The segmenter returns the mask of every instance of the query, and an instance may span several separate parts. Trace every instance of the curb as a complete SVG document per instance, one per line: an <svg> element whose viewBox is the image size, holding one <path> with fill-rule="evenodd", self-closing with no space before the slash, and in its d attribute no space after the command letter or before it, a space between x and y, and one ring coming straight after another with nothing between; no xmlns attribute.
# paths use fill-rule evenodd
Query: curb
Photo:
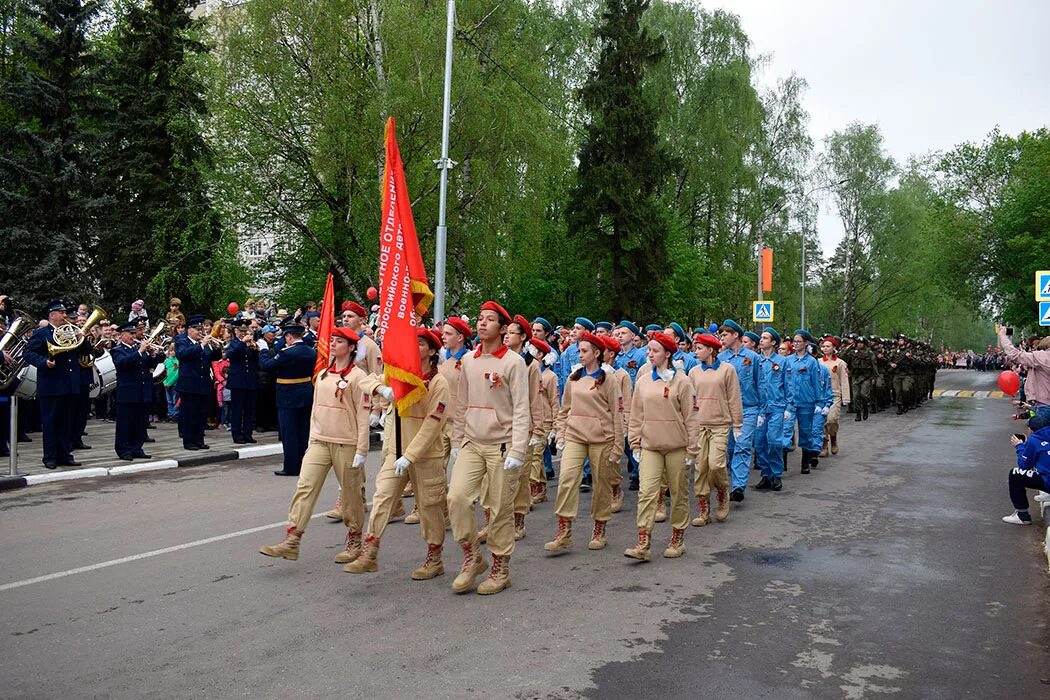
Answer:
<svg viewBox="0 0 1050 700"><path fill-rule="evenodd" d="M10 477L0 477L0 491L17 489L33 485L90 478L113 477L186 467L193 467L234 460L280 455L284 451L281 443L259 445L233 450L216 451L206 455L198 455L177 460L171 459L117 466L109 468L101 467L88 468L59 472Z"/></svg>

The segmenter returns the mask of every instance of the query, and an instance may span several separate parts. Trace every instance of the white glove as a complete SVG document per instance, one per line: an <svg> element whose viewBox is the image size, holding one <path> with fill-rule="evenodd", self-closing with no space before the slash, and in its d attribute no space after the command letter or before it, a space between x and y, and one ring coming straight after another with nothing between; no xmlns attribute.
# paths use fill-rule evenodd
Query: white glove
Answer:
<svg viewBox="0 0 1050 700"><path fill-rule="evenodd" d="M547 437L548 442L555 440L556 436L556 431L551 430Z"/></svg>
<svg viewBox="0 0 1050 700"><path fill-rule="evenodd" d="M679 370L684 370L684 361L682 360L674 360L673 363L674 368L678 369Z"/></svg>
<svg viewBox="0 0 1050 700"><path fill-rule="evenodd" d="M530 438L528 445L530 447L534 447L539 446L542 442L539 437L534 436Z"/></svg>
<svg viewBox="0 0 1050 700"><path fill-rule="evenodd" d="M826 417L829 413L830 410L829 407L823 407L820 411L822 415Z"/></svg>
<svg viewBox="0 0 1050 700"><path fill-rule="evenodd" d="M565 446L565 442L561 442L557 443L556 448L558 452L562 452Z"/></svg>
<svg viewBox="0 0 1050 700"><path fill-rule="evenodd" d="M611 376L615 371L612 365L606 363L601 364L601 368L606 374Z"/></svg>
<svg viewBox="0 0 1050 700"><path fill-rule="evenodd" d="M459 449L460 448L451 448L451 456L453 463L455 462L458 455Z"/></svg>
<svg viewBox="0 0 1050 700"><path fill-rule="evenodd" d="M355 364L360 365L363 363L366 358L367 352L365 345L362 343L358 343L357 348L355 354Z"/></svg>
<svg viewBox="0 0 1050 700"><path fill-rule="evenodd" d="M732 431L733 436L735 441L739 441L741 436L742 430L743 429L738 428L734 428Z"/></svg>
<svg viewBox="0 0 1050 700"><path fill-rule="evenodd" d="M696 459L690 458L686 458L684 462L687 467L694 467L696 464Z"/></svg>
<svg viewBox="0 0 1050 700"><path fill-rule="evenodd" d="M620 456L610 455L608 460L610 464L617 465L619 464L621 458Z"/></svg>
<svg viewBox="0 0 1050 700"><path fill-rule="evenodd" d="M355 455L352 465L351 465L353 469L358 469L364 466L366 461L366 456L362 455Z"/></svg>
<svg viewBox="0 0 1050 700"><path fill-rule="evenodd" d="M761 427L763 426L765 422L765 417L762 415L757 416L756 425L757 427Z"/></svg>
<svg viewBox="0 0 1050 700"><path fill-rule="evenodd" d="M385 427L385 422L387 417L387 413L384 413L380 415L379 420L379 426L381 427Z"/></svg>
<svg viewBox="0 0 1050 700"><path fill-rule="evenodd" d="M376 414L371 414L369 420L369 424L371 428L375 428L379 426L380 422L380 416Z"/></svg>
<svg viewBox="0 0 1050 700"><path fill-rule="evenodd" d="M786 410L785 411L783 416L785 421L791 421L792 419L792 415L790 411Z"/></svg>
<svg viewBox="0 0 1050 700"><path fill-rule="evenodd" d="M376 392L385 399L389 401L394 401L394 393L392 388L388 386L384 385L380 385L376 390Z"/></svg>
<svg viewBox="0 0 1050 700"><path fill-rule="evenodd" d="M514 470L519 468L523 466L523 461L513 457L506 457L504 464L504 470Z"/></svg>
<svg viewBox="0 0 1050 700"><path fill-rule="evenodd" d="M402 456L395 461L394 466L394 471L396 476L403 476L411 464L410 460L406 457Z"/></svg>
<svg viewBox="0 0 1050 700"><path fill-rule="evenodd" d="M558 358L557 354L552 351L551 353L547 353L544 357L543 361L544 365L549 367L554 365Z"/></svg>

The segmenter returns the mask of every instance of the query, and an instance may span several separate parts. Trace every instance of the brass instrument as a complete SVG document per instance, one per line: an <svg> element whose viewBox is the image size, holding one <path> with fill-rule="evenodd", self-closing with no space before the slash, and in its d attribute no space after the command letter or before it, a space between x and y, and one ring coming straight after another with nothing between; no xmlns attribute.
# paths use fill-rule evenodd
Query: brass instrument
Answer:
<svg viewBox="0 0 1050 700"><path fill-rule="evenodd" d="M167 327L166 321L161 320L140 343L140 348L144 347L148 350L154 352L164 352L164 347L163 343L158 343L157 340Z"/></svg>
<svg viewBox="0 0 1050 700"><path fill-rule="evenodd" d="M37 326L33 318L21 310L14 309L17 316L0 338L0 353L8 353L11 357L11 363L0 361L0 390L7 389L16 381L18 373L24 368L26 363L22 357L22 353L29 338Z"/></svg>
<svg viewBox="0 0 1050 700"><path fill-rule="evenodd" d="M88 331L108 314L100 307L94 306L93 310L81 328L72 323L67 323L54 329L54 342L47 345L49 356L53 357L59 354L79 349L85 340Z"/></svg>
<svg viewBox="0 0 1050 700"><path fill-rule="evenodd" d="M229 341L220 340L219 336L222 330L222 324L225 322L221 319L217 319L213 325L213 329L209 335L202 338L202 344L217 348L224 351Z"/></svg>

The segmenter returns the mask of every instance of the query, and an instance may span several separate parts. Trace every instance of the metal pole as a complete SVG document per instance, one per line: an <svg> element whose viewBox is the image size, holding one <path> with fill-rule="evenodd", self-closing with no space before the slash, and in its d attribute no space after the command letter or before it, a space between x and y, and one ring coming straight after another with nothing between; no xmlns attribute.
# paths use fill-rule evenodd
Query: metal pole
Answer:
<svg viewBox="0 0 1050 700"><path fill-rule="evenodd" d="M806 328L805 293L806 291L806 249L805 230L803 227L802 236L802 268L801 291L801 320L800 325L802 328Z"/></svg>
<svg viewBox="0 0 1050 700"><path fill-rule="evenodd" d="M17 467L18 439L18 397L12 393L10 400L10 410L9 421L10 425L9 438L10 447L9 452L9 472L8 476L13 477L18 475Z"/></svg>
<svg viewBox="0 0 1050 700"><path fill-rule="evenodd" d="M763 299L762 282L762 258L763 244L761 232L759 232L757 252L757 300L762 301Z"/></svg>
<svg viewBox="0 0 1050 700"><path fill-rule="evenodd" d="M433 318L437 320L445 320L445 288L446 242L447 237L446 214L448 171L452 166L449 156L450 101L451 97L452 57L455 16L455 0L448 0L443 109L441 159L438 164L441 171L439 195L439 217L436 236L435 277L435 298Z"/></svg>

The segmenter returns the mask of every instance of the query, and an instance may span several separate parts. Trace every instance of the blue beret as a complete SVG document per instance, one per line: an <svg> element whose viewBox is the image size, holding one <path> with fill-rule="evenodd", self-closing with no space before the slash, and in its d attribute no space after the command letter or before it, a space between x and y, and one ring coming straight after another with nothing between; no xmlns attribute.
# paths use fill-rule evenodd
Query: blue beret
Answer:
<svg viewBox="0 0 1050 700"><path fill-rule="evenodd" d="M578 324L582 326L586 329L593 332L595 329L595 324L587 318L583 317L577 317L575 320L575 324Z"/></svg>
<svg viewBox="0 0 1050 700"><path fill-rule="evenodd" d="M793 336L797 335L801 335L805 339L811 343L813 339L812 336L807 330L803 329L797 329L793 332Z"/></svg>
<svg viewBox="0 0 1050 700"><path fill-rule="evenodd" d="M689 336L682 327L681 325L676 322L669 322L668 327L672 329L677 337L679 341L687 342L690 340Z"/></svg>
<svg viewBox="0 0 1050 700"><path fill-rule="evenodd" d="M780 336L778 332L774 328L770 327L765 327L762 332L765 333L769 333L773 339L775 343L780 344Z"/></svg>
<svg viewBox="0 0 1050 700"><path fill-rule="evenodd" d="M647 324L644 329L646 333L653 331L662 331L663 327L657 324Z"/></svg>
<svg viewBox="0 0 1050 700"><path fill-rule="evenodd" d="M745 332L743 328L739 324L734 321L730 319L726 319L722 324L722 328L727 328L733 331L742 336Z"/></svg>
<svg viewBox="0 0 1050 700"><path fill-rule="evenodd" d="M599 321L594 324L595 328L602 328L608 331L612 331L613 327L612 323L607 321Z"/></svg>
<svg viewBox="0 0 1050 700"><path fill-rule="evenodd" d="M547 333L553 333L554 331L553 325L547 320L542 317L536 317L533 322L542 325Z"/></svg>
<svg viewBox="0 0 1050 700"><path fill-rule="evenodd" d="M640 336L641 333L637 325L630 321L626 320L621 320L617 327L625 328L636 336Z"/></svg>
<svg viewBox="0 0 1050 700"><path fill-rule="evenodd" d="M760 339L759 335L751 331L746 331L743 335L749 338L757 345Z"/></svg>

